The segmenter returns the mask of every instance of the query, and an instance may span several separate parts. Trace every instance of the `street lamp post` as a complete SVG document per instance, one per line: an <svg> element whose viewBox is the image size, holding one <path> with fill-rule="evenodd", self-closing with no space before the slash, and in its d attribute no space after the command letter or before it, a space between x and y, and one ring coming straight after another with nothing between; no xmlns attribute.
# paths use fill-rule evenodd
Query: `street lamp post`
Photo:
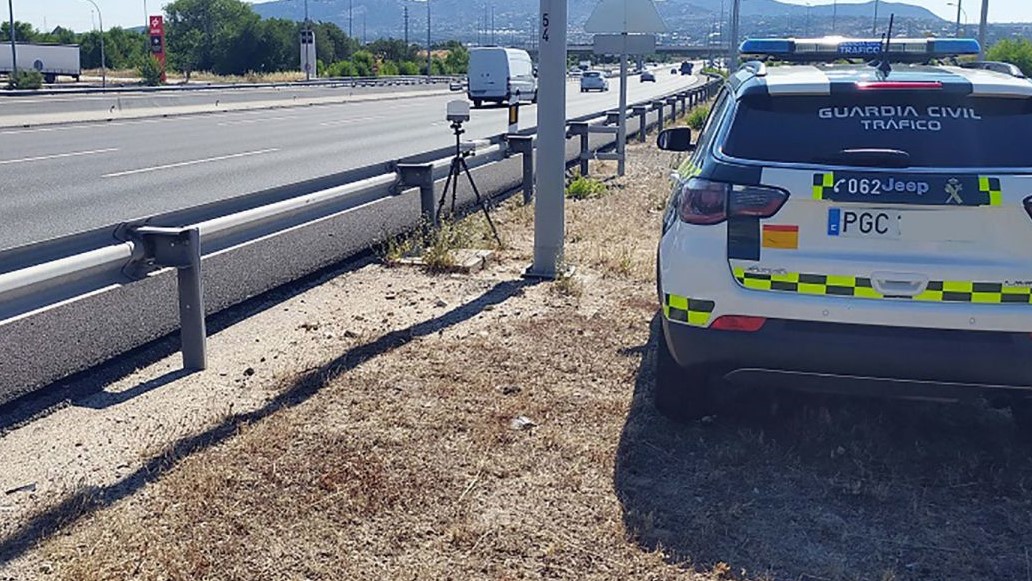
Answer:
<svg viewBox="0 0 1032 581"><path fill-rule="evenodd" d="M430 0L426 0L427 14L427 75L428 81L432 74L431 64L431 11Z"/></svg>
<svg viewBox="0 0 1032 581"><path fill-rule="evenodd" d="M15 34L15 22L13 10L13 0L8 0L9 5L10 23L10 41L12 52L12 79L15 77L18 70L17 65L16 32Z"/></svg>
<svg viewBox="0 0 1032 581"><path fill-rule="evenodd" d="M965 9L964 11L960 6L960 2L959 1L956 3L951 2L947 3L947 6L952 6L956 5L958 8L958 13L957 20L956 24L955 37L960 37L961 31L961 13L963 13L964 22L967 23L968 21L968 16Z"/></svg>
<svg viewBox="0 0 1032 581"><path fill-rule="evenodd" d="M106 87L106 67L105 50L104 31L102 13L97 3L93 0L85 0L93 5L97 12L100 29L100 46L101 56L102 84L102 88Z"/></svg>
<svg viewBox="0 0 1032 581"><path fill-rule="evenodd" d="M988 4L989 0L982 0L981 16L979 30L979 46L980 44L979 60L985 60L986 47L985 45L986 40L988 9Z"/></svg>
<svg viewBox="0 0 1032 581"><path fill-rule="evenodd" d="M837 33L837 0L834 0L833 4L832 27L832 31L833 35Z"/></svg>
<svg viewBox="0 0 1032 581"><path fill-rule="evenodd" d="M875 0L874 5L874 16L872 28L872 37L877 37L877 28L878 16L879 0Z"/></svg>

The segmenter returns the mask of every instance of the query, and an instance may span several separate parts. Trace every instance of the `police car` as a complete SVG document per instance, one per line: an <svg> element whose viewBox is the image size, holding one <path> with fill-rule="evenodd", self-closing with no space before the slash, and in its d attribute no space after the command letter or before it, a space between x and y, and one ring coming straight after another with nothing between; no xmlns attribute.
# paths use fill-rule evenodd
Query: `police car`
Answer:
<svg viewBox="0 0 1032 581"><path fill-rule="evenodd" d="M826 39L751 39L740 51L789 64L778 66L749 61L724 85L696 142L687 128L671 128L659 135L661 149L691 152L676 174L674 191L664 216L656 269L663 333L656 358L655 404L665 415L684 420L713 412L714 403L734 386L771 387L952 400L984 395L1011 407L1016 419L1032 425L1032 187L1032 83L1001 63L972 63L964 67L930 64L979 52L978 42L965 39L894 39L890 41Z"/></svg>

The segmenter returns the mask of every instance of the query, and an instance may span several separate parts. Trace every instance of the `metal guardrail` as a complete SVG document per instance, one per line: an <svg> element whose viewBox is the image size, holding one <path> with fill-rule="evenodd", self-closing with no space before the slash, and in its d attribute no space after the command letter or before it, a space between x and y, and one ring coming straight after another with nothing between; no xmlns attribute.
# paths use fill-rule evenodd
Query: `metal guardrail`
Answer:
<svg viewBox="0 0 1032 581"><path fill-rule="evenodd" d="M431 221L435 211L435 184L446 176L454 148L443 148L436 151L344 172L339 184L279 200L262 199L243 209L238 199L121 224L96 231L0 252L0 330L83 299L127 288L173 269L177 272L179 318L183 341L184 367L202 370L206 365L202 263L231 250L243 248L269 236L291 231L419 188L421 219ZM493 136L468 162L472 169L489 166L517 154L523 155L522 189L528 202L533 190L533 130L525 130L518 134ZM713 96L722 82L711 78L706 84L630 106L640 124L636 131L644 138L648 111L655 110L661 127L667 106L672 118L680 104L681 111ZM589 131L574 130L581 127L604 127L614 116L611 111L583 116L569 121L572 134L580 136L580 150L576 157L584 171L591 154ZM37 380L39 385L20 386L22 393L59 379L60 375ZM66 375L85 368L63 361L67 368L49 373ZM138 343L124 346L123 351L136 347ZM265 291L287 281L279 280ZM605 148L611 141L595 144ZM500 192L487 191L489 198ZM0 403L4 402L5 393L0 393Z"/></svg>
<svg viewBox="0 0 1032 581"><path fill-rule="evenodd" d="M407 86L449 83L456 81L459 77L449 76L381 76L379 77L346 77L328 78L310 81L300 81L273 83L199 83L155 86L129 85L110 87L52 87L36 90L0 90L0 97L36 96L43 95L110 94L133 93L170 93L215 90L231 90L314 87L325 88L345 87L350 88L372 86Z"/></svg>

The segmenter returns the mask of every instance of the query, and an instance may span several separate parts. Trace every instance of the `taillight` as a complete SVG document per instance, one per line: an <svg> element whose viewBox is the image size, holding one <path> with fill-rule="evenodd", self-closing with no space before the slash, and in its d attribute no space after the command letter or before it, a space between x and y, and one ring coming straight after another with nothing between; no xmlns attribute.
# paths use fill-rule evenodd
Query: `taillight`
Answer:
<svg viewBox="0 0 1032 581"><path fill-rule="evenodd" d="M767 318L761 317L738 315L725 315L717 318L710 326L711 329L731 331L752 332L759 331L765 324Z"/></svg>
<svg viewBox="0 0 1032 581"><path fill-rule="evenodd" d="M681 190L678 211L680 219L687 223L699 225L709 225L721 223L729 217L747 217L768 218L777 213L788 199L788 192L780 189L761 186L744 186L711 181L693 177L685 183Z"/></svg>

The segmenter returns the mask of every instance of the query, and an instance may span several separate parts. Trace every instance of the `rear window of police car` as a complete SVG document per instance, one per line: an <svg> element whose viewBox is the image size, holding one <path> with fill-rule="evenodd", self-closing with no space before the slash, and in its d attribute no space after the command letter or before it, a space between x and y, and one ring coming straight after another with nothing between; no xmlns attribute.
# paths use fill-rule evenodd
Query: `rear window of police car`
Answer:
<svg viewBox="0 0 1032 581"><path fill-rule="evenodd" d="M1032 100L1025 98L996 98L953 95L932 91L880 91L867 94L861 92L827 96L778 96L758 95L746 96L740 102L722 152L736 158L771 162L818 164L837 152L848 149L894 149L909 153L909 167L1024 168L1032 167L1032 148L1028 145L1032 132Z"/></svg>

